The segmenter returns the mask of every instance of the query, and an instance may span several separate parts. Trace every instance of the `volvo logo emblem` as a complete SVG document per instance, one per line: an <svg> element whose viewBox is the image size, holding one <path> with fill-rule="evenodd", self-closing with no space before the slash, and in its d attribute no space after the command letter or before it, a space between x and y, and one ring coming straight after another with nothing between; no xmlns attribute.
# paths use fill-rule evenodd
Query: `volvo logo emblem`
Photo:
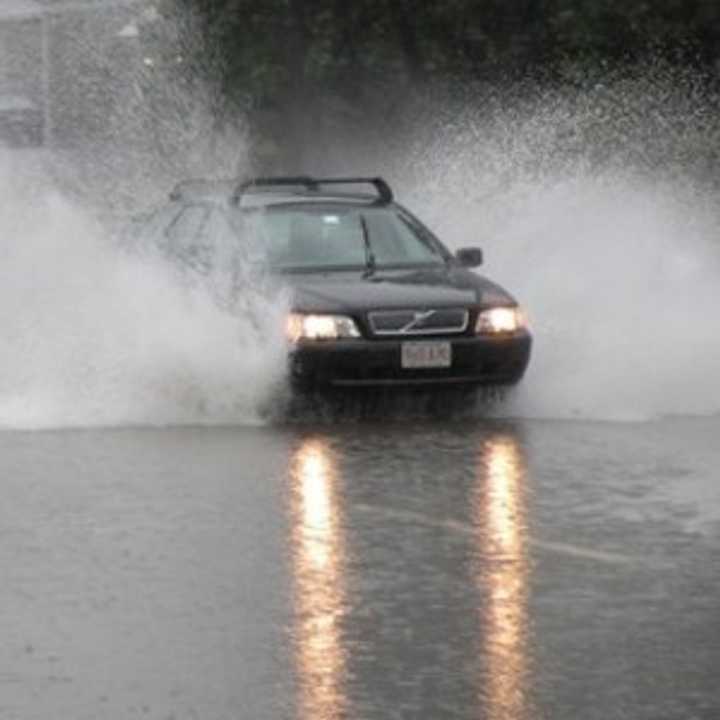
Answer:
<svg viewBox="0 0 720 720"><path fill-rule="evenodd" d="M398 331L401 333L407 333L414 329L416 329L419 324L426 320L430 317L435 314L436 310L430 310L421 312L419 311L414 313L414 316L412 321L404 326Z"/></svg>

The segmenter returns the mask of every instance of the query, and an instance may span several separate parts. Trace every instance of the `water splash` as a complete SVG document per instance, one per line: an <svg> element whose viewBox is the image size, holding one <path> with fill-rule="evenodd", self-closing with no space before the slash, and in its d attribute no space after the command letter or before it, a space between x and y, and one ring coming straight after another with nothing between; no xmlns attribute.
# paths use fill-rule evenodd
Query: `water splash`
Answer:
<svg viewBox="0 0 720 720"><path fill-rule="evenodd" d="M260 289L249 284L233 303L216 301L228 292L221 271L205 282L191 281L152 251L129 254L115 241L116 231L126 227L130 215L162 204L175 181L189 177L232 177L248 164L246 130L242 116L221 125L215 113L211 88L185 71L179 37L184 15L162 17L130 8L117 14L99 12L52 14L52 54L72 67L87 60L93 68L78 78L70 72L51 72L52 141L49 147L26 151L10 150L0 153L0 324L0 428L32 428L105 425L256 422L258 407L284 376L285 349L282 331L286 300L276 296L271 302ZM137 27L144 25L158 37L142 52ZM123 26L136 29L123 38Z"/></svg>
<svg viewBox="0 0 720 720"><path fill-rule="evenodd" d="M479 99L446 109L446 114L421 129L417 146L400 172L412 207L416 207L452 246L479 244L486 249L487 273L509 287L529 311L535 337L534 355L527 377L500 412L523 416L640 419L672 414L708 414L720 412L720 336L714 331L716 310L720 305L720 211L712 156L720 135L720 124L709 119L713 98L699 92L697 79L683 70L654 66L630 80L626 78L580 90L539 92L529 99L493 95L487 103Z"/></svg>
<svg viewBox="0 0 720 720"><path fill-rule="evenodd" d="M714 309L720 306L717 278L720 271L720 248L711 243L718 218L673 186L641 186L618 178L565 184L538 194L535 218L546 220L533 229L508 226L506 234L498 234L494 255L498 275L516 290L530 310L536 337L534 362L525 382L510 404L510 410L519 414L625 419L639 419L670 414L706 414L720 411L720 339L712 330Z"/></svg>
<svg viewBox="0 0 720 720"><path fill-rule="evenodd" d="M231 309L220 309L207 286L183 282L168 263L151 254L129 256L121 251L96 219L38 180L38 172L29 174L27 156L21 168L8 157L0 158L0 183L4 200L0 210L1 247L0 289L0 427L29 428L108 425L255 422L257 406L283 376L285 347L282 338L283 300L270 301L258 294ZM262 324L256 323L249 308L262 315Z"/></svg>

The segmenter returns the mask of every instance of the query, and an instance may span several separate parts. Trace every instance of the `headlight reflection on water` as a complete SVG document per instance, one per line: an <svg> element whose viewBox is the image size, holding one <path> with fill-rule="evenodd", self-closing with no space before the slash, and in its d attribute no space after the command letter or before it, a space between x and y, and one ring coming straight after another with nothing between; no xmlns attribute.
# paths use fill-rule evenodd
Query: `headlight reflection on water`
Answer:
<svg viewBox="0 0 720 720"><path fill-rule="evenodd" d="M348 550L344 530L343 506L339 492L340 478L332 446L320 438L308 438L300 444L294 454L291 473L292 566L294 586L294 651L298 682L298 709L301 720L333 720L346 717L349 709L346 688L346 678L350 669L342 623L347 609L347 586L346 569ZM511 435L502 434L488 438L481 449L475 484L473 509L476 529L477 563L474 578L479 590L481 613L478 623L479 651L483 664L479 704L488 720L525 720L532 717L528 693L528 677L531 670L528 655L528 606L529 565L526 529L525 465L518 441Z"/></svg>
<svg viewBox="0 0 720 720"><path fill-rule="evenodd" d="M310 443L303 446L298 455L296 480L299 484L301 517L302 523L300 530L302 537L300 546L310 567L315 570L324 570L328 564L332 550L333 530L332 479L332 468L325 447L319 443Z"/></svg>
<svg viewBox="0 0 720 720"><path fill-rule="evenodd" d="M344 716L346 703L342 685L346 665L343 648L340 622L345 601L344 574L344 539L342 534L341 513L336 490L337 478L332 451L326 443L318 439L306 439L296 450L292 464L291 515L293 542L293 564L295 616L294 630L300 717L304 720L340 718Z"/></svg>
<svg viewBox="0 0 720 720"><path fill-rule="evenodd" d="M503 435L489 439L483 449L479 468L475 510L480 542L479 583L483 591L482 619L483 636L483 655L486 661L486 676L484 686L485 702L490 720L519 720L529 716L527 679L529 661L527 655L528 611L527 606L529 574L526 528L525 468L520 448L515 438Z"/></svg>

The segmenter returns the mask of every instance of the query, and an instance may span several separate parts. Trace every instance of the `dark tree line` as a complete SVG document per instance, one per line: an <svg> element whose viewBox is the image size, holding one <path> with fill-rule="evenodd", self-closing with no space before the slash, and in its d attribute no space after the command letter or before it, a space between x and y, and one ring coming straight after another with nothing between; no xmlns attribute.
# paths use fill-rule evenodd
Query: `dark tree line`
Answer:
<svg viewBox="0 0 720 720"><path fill-rule="evenodd" d="M720 3L714 0L166 0L176 13L178 1L182 8L184 44L188 50L190 72L201 74L216 87L217 116L226 118L242 111L256 134L289 156L325 122L362 125L369 109L382 107L388 122L407 97L420 88L440 82L500 84L530 78L549 84L581 82L603 68L633 65L653 56L671 62L693 65L709 75L716 73L720 56Z"/></svg>

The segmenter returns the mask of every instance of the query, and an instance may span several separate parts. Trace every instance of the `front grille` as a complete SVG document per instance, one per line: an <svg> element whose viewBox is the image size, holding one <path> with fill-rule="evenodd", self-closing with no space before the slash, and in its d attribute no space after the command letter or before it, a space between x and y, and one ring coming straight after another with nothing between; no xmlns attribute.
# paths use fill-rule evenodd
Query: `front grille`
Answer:
<svg viewBox="0 0 720 720"><path fill-rule="evenodd" d="M465 332L468 326L469 314L467 309L455 308L447 309L431 309L423 311L406 310L379 311L368 313L368 319L369 325L374 335L381 336L405 336L459 334Z"/></svg>

